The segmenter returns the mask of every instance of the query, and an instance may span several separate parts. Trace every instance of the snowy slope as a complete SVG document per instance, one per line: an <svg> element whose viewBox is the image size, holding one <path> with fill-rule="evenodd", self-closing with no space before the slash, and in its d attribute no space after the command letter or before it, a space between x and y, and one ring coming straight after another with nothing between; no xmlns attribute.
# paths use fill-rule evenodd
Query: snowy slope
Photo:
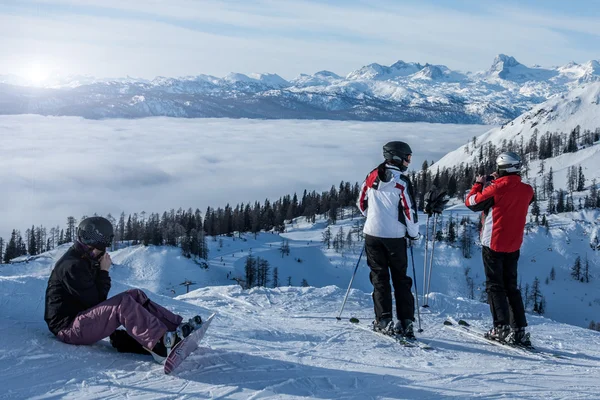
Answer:
<svg viewBox="0 0 600 400"><path fill-rule="evenodd" d="M432 166L433 173L439 167L452 167L464 162L472 163L478 157L480 147L487 143L491 143L500 148L503 141L528 142L536 130L538 131L538 141L545 132L560 132L569 133L579 124L582 133L585 129L593 131L600 127L600 81L583 85L563 95L557 96L535 107L503 126L494 128L476 138L477 146L473 147L470 142L447 154ZM555 188L566 188L566 172L568 167L581 165L588 184L595 178L600 182L600 146L596 145L582 149L574 153L566 153L554 158L544 159L545 171L553 167ZM529 164L533 179L540 168L541 160L535 160Z"/></svg>
<svg viewBox="0 0 600 400"><path fill-rule="evenodd" d="M490 322L488 305L465 299L464 268L471 265L475 282L481 282L481 263L475 248L473 259L463 259L460 250L444 243L437 246L430 308L422 312L423 333L419 336L437 349L431 352L405 348L347 323L347 316L357 316L366 327L373 315L367 269L363 258L342 321L336 319L361 243L339 255L318 243L326 222L319 218L313 226L298 218L281 237L270 233L223 239L223 243L210 241L209 269L200 269L192 260L182 259L176 249L164 247L133 247L114 251L112 295L131 287L143 287L153 299L182 315L219 313L201 346L172 377L163 375L162 368L145 356L117 354L106 341L87 347L66 346L51 336L43 322L44 290L52 265L68 246L63 246L28 262L0 266L0 356L3 360L0 378L1 398L72 398L81 399L128 398L161 399L165 398L292 399L308 398L341 399L430 399L444 397L496 397L542 399L573 397L594 399L600 388L600 333L528 314L534 345L554 351L565 358L544 360L477 342L441 327L446 316L470 319L477 327L486 328ZM567 265L560 266L560 259L569 260L573 253L583 251L600 217L596 211L552 220L550 234L540 231L526 237L520 271L524 281L545 273L554 262L558 278L542 289L548 300L548 313L556 320L571 320L597 314L600 300L595 299L599 283L583 284L569 281ZM243 275L243 260L248 253L267 258L280 269L280 280L292 275L293 287L243 289L227 280L227 275ZM188 295L178 286L174 295L169 289L183 278L199 282ZM418 283L422 282L423 241L414 249ZM291 254L282 259L276 248L284 237L290 242ZM357 222L347 218L331 228L348 230ZM457 205L443 215L460 215L468 211ZM297 287L300 278L317 287ZM599 276L597 255L593 272ZM549 292L556 291L556 302Z"/></svg>

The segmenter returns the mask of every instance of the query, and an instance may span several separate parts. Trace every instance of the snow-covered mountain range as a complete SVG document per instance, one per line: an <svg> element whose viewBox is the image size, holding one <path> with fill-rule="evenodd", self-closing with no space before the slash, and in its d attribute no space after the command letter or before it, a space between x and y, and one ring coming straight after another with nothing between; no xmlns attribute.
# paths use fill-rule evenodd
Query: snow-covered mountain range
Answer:
<svg viewBox="0 0 600 400"><path fill-rule="evenodd" d="M19 114L66 115L90 118L134 118L152 116L164 116L194 118L203 117L259 118L274 119L318 119L380 121L416 121L473 124L502 124L555 95L564 93L581 84L600 80L600 63L594 59L583 64L569 63L563 66L548 68L524 66L512 57L501 54L496 57L488 70L474 73L453 71L445 66L399 61L389 66L374 63L355 70L343 77L329 71L322 71L309 75L303 74L288 82L276 74L250 74L232 73L222 78L206 75L177 78L158 77L152 80L131 78L99 79L87 76L54 76L46 80L42 88L30 86L26 80L15 76L0 75L0 114Z"/></svg>

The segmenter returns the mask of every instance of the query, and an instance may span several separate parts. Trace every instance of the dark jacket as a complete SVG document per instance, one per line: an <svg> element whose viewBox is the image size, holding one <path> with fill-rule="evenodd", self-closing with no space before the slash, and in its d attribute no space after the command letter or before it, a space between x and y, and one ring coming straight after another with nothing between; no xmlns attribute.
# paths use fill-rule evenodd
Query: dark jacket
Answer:
<svg viewBox="0 0 600 400"><path fill-rule="evenodd" d="M61 330L69 326L78 314L106 300L111 286L111 281L107 271L100 270L99 264L81 249L79 244L75 244L58 260L50 276L46 292L44 318L51 332L56 335Z"/></svg>

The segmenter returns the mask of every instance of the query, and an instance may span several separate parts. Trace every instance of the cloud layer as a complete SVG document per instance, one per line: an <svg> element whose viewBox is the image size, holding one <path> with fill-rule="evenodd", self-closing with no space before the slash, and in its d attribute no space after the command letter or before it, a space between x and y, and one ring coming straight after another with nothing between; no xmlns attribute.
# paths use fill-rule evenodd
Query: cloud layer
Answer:
<svg viewBox="0 0 600 400"><path fill-rule="evenodd" d="M109 213L162 212L171 208L198 208L204 213L207 207L222 207L243 202L263 201L306 189L324 191L342 181L361 181L381 160L381 146L389 140L404 140L410 144L414 152L412 168L419 169L424 160L436 160L463 144L470 138L488 130L487 126L413 123L314 121L146 118L135 120L109 120L101 121L67 117L26 116L0 116L0 188L0 236L6 238L12 228L24 230L32 225L65 226L66 217Z"/></svg>

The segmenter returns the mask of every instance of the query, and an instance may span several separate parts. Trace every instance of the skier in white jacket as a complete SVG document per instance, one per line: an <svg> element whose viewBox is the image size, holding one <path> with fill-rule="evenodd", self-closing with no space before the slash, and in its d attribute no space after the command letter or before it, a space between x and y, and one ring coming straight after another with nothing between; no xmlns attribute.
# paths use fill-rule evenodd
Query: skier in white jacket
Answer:
<svg viewBox="0 0 600 400"><path fill-rule="evenodd" d="M419 233L414 191L409 178L404 174L411 160L412 150L406 142L394 141L383 145L383 153L385 161L369 173L362 185L357 204L360 210L366 218L364 228L367 262L371 270L370 279L373 285L373 296L375 315L374 329L386 333L400 334L408 338L414 338L413 324L414 320L414 298L411 292L412 280L407 274L408 259L407 254L407 240L416 239ZM392 307L392 292L390 282L390 276L394 289L397 322L394 326Z"/></svg>

